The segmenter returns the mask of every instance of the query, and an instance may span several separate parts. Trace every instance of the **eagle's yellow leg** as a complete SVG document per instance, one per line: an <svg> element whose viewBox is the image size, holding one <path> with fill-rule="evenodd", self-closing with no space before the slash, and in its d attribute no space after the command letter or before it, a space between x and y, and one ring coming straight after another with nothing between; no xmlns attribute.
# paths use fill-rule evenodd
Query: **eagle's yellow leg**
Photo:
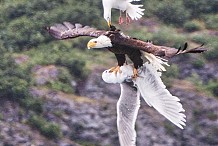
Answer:
<svg viewBox="0 0 218 146"><path fill-rule="evenodd" d="M138 72L136 68L134 68L133 71L133 77L131 78L136 79L138 76L139 78Z"/></svg>
<svg viewBox="0 0 218 146"><path fill-rule="evenodd" d="M116 75L118 72L121 73L120 66L116 66L118 67L112 67L109 72L114 72Z"/></svg>

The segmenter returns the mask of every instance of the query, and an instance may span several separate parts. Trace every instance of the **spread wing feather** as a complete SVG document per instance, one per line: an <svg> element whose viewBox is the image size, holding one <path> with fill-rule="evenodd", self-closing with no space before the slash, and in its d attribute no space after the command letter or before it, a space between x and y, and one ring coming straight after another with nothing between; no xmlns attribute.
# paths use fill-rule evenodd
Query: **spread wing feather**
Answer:
<svg viewBox="0 0 218 146"><path fill-rule="evenodd" d="M67 39L74 38L82 36L98 37L101 35L105 35L111 39L113 45L118 47L127 48L138 49L148 53L152 53L154 55L164 57L172 57L179 54L190 53L200 53L208 50L204 48L203 49L203 45L200 46L195 48L189 49L187 49L187 44L186 42L182 50L180 46L180 48L179 49L163 46L154 45L152 42L139 40L139 39L132 38L124 34L118 30L113 26L112 25L114 31L111 31L97 30L94 28L88 26L84 26L84 27L80 24L77 23L73 25L69 22L63 22L63 24L56 24L52 26L47 28L48 32L54 37L58 39Z"/></svg>
<svg viewBox="0 0 218 146"><path fill-rule="evenodd" d="M185 50L182 50L174 48L171 47L154 45L152 42L148 41L144 41L134 38L132 38L123 34L118 31L115 33L108 35L111 39L114 44L117 44L124 47L128 47L134 49L138 49L148 53L151 53L156 56L165 57L171 57L175 56L179 54L190 53L201 53L208 50L205 48L203 48L203 44L200 46L195 48L189 49L187 49L187 44L186 42L183 48Z"/></svg>
<svg viewBox="0 0 218 146"><path fill-rule="evenodd" d="M117 122L118 132L120 144L122 146L135 146L136 141L136 137L135 124L138 113L138 112L140 105L140 94L138 90L136 88L132 87L126 83L122 83L121 85L120 83L121 89L121 94L119 99L117 103Z"/></svg>
<svg viewBox="0 0 218 146"><path fill-rule="evenodd" d="M178 97L174 96L167 90L165 86L161 80L160 75L156 70L151 64L145 63L145 67L144 65L141 72L139 75L141 77L136 78L135 83L142 96L146 102L149 106L153 106L158 112L164 116L173 123L180 128L183 129L183 126L185 126L186 119L185 118L186 116L182 112L186 111L183 108L181 103L179 102L180 100Z"/></svg>
<svg viewBox="0 0 218 146"><path fill-rule="evenodd" d="M74 38L78 37L83 36L98 37L106 32L107 31L101 30L97 30L94 28L88 26L84 26L84 28L81 24L77 23L74 26L72 23L68 22L63 22L63 24L56 24L52 26L47 28L48 32L54 37L58 39L67 39Z"/></svg>

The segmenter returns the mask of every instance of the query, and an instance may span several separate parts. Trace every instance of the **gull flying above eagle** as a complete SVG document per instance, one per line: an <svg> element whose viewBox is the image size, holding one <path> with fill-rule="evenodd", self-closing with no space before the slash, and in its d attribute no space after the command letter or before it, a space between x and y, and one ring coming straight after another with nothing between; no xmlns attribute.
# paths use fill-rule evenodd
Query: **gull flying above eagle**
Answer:
<svg viewBox="0 0 218 146"><path fill-rule="evenodd" d="M144 41L125 35L119 30L112 26L110 31L100 30L87 26L83 26L78 23L74 25L69 22L65 22L62 24L56 24L47 28L48 32L54 37L61 40L75 38L85 36L96 37L90 40L87 45L88 49L95 48L105 48L114 53L118 62L118 66L110 69L103 72L102 77L105 82L110 83L120 83L121 89L121 94L118 102L117 103L117 122L119 139L121 146L135 146L136 140L135 122L140 104L140 94L149 106L153 107L161 114L177 126L182 129L186 122L183 108L178 97L174 96L167 90L160 77L162 72L166 69L161 65L163 64L168 65L166 60L159 57L163 57L169 58L179 54L190 53L200 53L207 50L201 46L187 50L187 43L185 43L184 47L177 49L169 47L155 45L149 41ZM129 65L126 65L126 56L128 56L133 63L133 66ZM144 56L147 58L148 62L144 62L142 58ZM134 88L132 82L133 82L135 87Z"/></svg>
<svg viewBox="0 0 218 146"><path fill-rule="evenodd" d="M126 16L126 23L128 24L130 21L130 17L133 20L137 20L141 18L144 13L143 14L144 9L140 8L141 7L144 5L137 5L131 4L131 2L136 1L141 1L139 0L102 0L103 7L104 11L104 18L107 22L109 27L111 26L111 10L112 8L119 9L120 11L119 24L122 24L124 21L122 17L122 12L124 12L125 10Z"/></svg>
<svg viewBox="0 0 218 146"><path fill-rule="evenodd" d="M144 56L155 66L160 70L166 70L161 64L167 64L165 59L159 58L160 57L170 58L179 54L190 53L201 53L207 50L201 46L191 49L187 49L187 43L185 43L184 47L177 49L170 47L154 45L151 41L144 41L125 35L119 30L112 26L110 31L101 30L97 30L94 28L87 26L83 26L78 23L74 25L69 22L63 22L63 24L56 24L52 26L47 28L48 32L54 37L61 40L66 39L71 39L84 36L96 37L90 40L87 45L88 49L95 48L106 48L115 54L119 66L111 68L111 72L115 72L116 73L120 71L120 67L126 63L126 54L132 62L134 66L133 73L134 78L138 76L138 71L136 70L143 65L143 61L142 57Z"/></svg>

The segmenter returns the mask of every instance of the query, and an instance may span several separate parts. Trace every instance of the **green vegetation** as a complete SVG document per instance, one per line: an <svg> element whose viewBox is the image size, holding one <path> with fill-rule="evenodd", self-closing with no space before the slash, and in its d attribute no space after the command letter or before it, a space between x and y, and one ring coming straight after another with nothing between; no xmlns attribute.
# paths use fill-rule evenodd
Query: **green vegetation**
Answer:
<svg viewBox="0 0 218 146"><path fill-rule="evenodd" d="M166 131L166 133L170 135L174 135L175 133L174 134L175 130L175 126L170 123L167 121L168 122L164 122L164 127Z"/></svg>
<svg viewBox="0 0 218 146"><path fill-rule="evenodd" d="M218 29L218 14L213 14L215 15L205 15L204 18L205 22L206 21L205 23L207 28L210 29Z"/></svg>
<svg viewBox="0 0 218 146"><path fill-rule="evenodd" d="M4 117L2 113L0 113L0 120L3 120Z"/></svg>
<svg viewBox="0 0 218 146"><path fill-rule="evenodd" d="M177 65L174 64L168 67L166 67L166 70L168 71L164 72L163 73L162 77L164 84L168 87L166 88L171 87L173 79L177 78L179 74L179 69Z"/></svg>
<svg viewBox="0 0 218 146"><path fill-rule="evenodd" d="M184 25L184 29L189 32L192 32L201 30L205 27L200 23L202 22L195 20L191 20L193 21L187 21Z"/></svg>
<svg viewBox="0 0 218 146"><path fill-rule="evenodd" d="M211 95L216 96L214 97L218 97L218 81L217 79L209 80L209 82L207 83L203 83L200 79L198 75L194 73L194 74L191 75L193 76L186 78L193 83L194 83L197 88L197 90L202 91L203 91L208 94Z"/></svg>
<svg viewBox="0 0 218 146"><path fill-rule="evenodd" d="M195 61L192 62L193 67L198 69L203 68L205 64L205 60L202 58L196 58Z"/></svg>
<svg viewBox="0 0 218 146"><path fill-rule="evenodd" d="M207 85L204 86L204 88L208 91L209 91L214 95L218 97L218 80L210 80Z"/></svg>
<svg viewBox="0 0 218 146"><path fill-rule="evenodd" d="M202 18L208 19L208 23L212 21L212 25L217 25L217 23L213 23L215 19L215 17L218 18L214 15L218 12L217 8L218 6L217 1L213 0L206 0L208 1L202 0L176 0L178 1L170 0L145 0L144 3L146 9L145 10L145 16L150 17L157 17L164 22L170 24L181 26L186 22L197 18L198 19L202 20ZM213 18L212 19L211 18L209 22L209 17Z"/></svg>
<svg viewBox="0 0 218 146"><path fill-rule="evenodd" d="M160 27L157 32L153 33L152 36L151 40L154 40L154 43L161 44L166 44L170 46L176 47L177 48L182 45L183 45L186 40L185 36L182 34L177 34L176 29L174 27L164 26L165 27Z"/></svg>
<svg viewBox="0 0 218 146"><path fill-rule="evenodd" d="M185 10L185 6L183 5L183 1L166 0L162 3L160 1L156 7L155 13L159 19L168 24L172 24L172 23L178 26L182 26L184 23L188 18L190 14L189 15L189 11L183 11Z"/></svg>
<svg viewBox="0 0 218 146"><path fill-rule="evenodd" d="M91 142L87 142L83 140L79 141L76 142L82 146L101 146L99 144Z"/></svg>
<svg viewBox="0 0 218 146"><path fill-rule="evenodd" d="M208 60L217 60L218 56L218 47L215 48L211 50L210 50L204 54L205 58Z"/></svg>
<svg viewBox="0 0 218 146"><path fill-rule="evenodd" d="M87 138L79 139L81 138L77 135L81 135L79 134L81 133L85 130L84 127L83 123L76 123L71 127L72 131L70 135L70 139L77 142L78 143L83 146L100 146L99 143L100 142L94 142L90 139L89 138L85 139Z"/></svg>
<svg viewBox="0 0 218 146"><path fill-rule="evenodd" d="M35 98L27 97L29 98L23 98L20 103L22 107L26 108L25 109L29 111L29 110L33 111L37 113L42 113L43 111L43 101L39 99Z"/></svg>
<svg viewBox="0 0 218 146"><path fill-rule="evenodd" d="M53 79L51 79L47 80L47 81L44 85L49 88L56 91L61 91L67 93L74 93L74 89L71 84L72 79L72 75L69 72L67 68L63 67L59 67L58 69L58 73L57 78ZM39 84L40 85L34 85L38 87L41 86L43 86Z"/></svg>
<svg viewBox="0 0 218 146"><path fill-rule="evenodd" d="M212 121L216 121L218 118L217 114L210 112L208 112L207 115L208 119L210 119Z"/></svg>
<svg viewBox="0 0 218 146"><path fill-rule="evenodd" d="M4 54L2 53L0 57L0 63L1 61L0 68L0 96L1 98L4 97L15 99L23 98L28 96L28 88L30 85L30 76L28 76L28 71L23 69L15 64L13 58L9 55Z"/></svg>
<svg viewBox="0 0 218 146"><path fill-rule="evenodd" d="M62 134L59 126L58 125L47 121L43 118L40 116L34 115L30 117L28 123L29 121L29 124L35 128L37 128L41 133L42 134L47 137L53 139L60 138Z"/></svg>
<svg viewBox="0 0 218 146"><path fill-rule="evenodd" d="M5 98L17 101L21 106L20 114L24 116L26 110L33 114L28 121L30 125L38 130L47 137L56 139L61 137L61 131L59 126L46 120L43 116L44 108L44 100L32 97L28 92L31 87L40 87L71 94L75 94L75 90L70 81L80 82L85 80L91 69L96 66L113 66L111 61L112 55L108 52L96 50L86 50L86 44L89 38L80 38L72 40L57 41L50 36L45 29L48 26L65 21L76 22L102 29L108 29L106 22L103 18L102 5L101 0L82 0L84 1L72 0L1 0L0 3L0 82L0 98ZM218 3L214 0L147 0L141 2L144 4L145 12L144 20L140 20L141 25L145 19L151 19L156 21L150 27L138 26L133 28L131 25L125 30L125 34L145 40L150 40L159 45L164 45L176 47L182 46L187 40L192 47L204 43L206 48L210 48L208 52L203 54L201 58L196 59L192 64L194 67L199 69L203 67L205 63L218 61L218 38L217 34L218 28ZM35 83L33 68L37 66L48 66L53 65L58 68L58 74L57 79L46 82L46 84L42 86ZM207 83L203 83L195 73L189 80L193 82L199 90L203 90L209 94L218 97L218 80L211 80ZM167 86L171 86L173 78L179 77L179 67L176 65L171 65L163 75L164 82ZM82 125L75 125L70 139L74 140L78 138L76 133L83 128ZM20 55L26 55L30 58L24 63L19 64L15 62L15 58ZM117 16L113 15L113 22L116 22L119 12L113 10L113 14L117 14ZM96 145L87 140L81 145ZM168 130L168 134L172 132L172 127L165 125ZM212 120L216 119L215 115L208 115L208 118ZM55 112L55 116L61 116L61 112ZM186 55L185 60L190 56ZM0 119L2 118L0 113Z"/></svg>

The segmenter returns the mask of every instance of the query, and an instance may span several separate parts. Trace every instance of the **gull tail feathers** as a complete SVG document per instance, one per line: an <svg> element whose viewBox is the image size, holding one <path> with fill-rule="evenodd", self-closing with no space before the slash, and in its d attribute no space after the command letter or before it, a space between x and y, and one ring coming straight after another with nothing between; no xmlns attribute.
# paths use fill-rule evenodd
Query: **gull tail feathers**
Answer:
<svg viewBox="0 0 218 146"><path fill-rule="evenodd" d="M143 52L146 59L148 59L149 62L153 65L156 70L161 71L166 71L165 67L163 65L169 66L169 64L167 62L168 60L162 58L154 55L150 53L144 52Z"/></svg>
<svg viewBox="0 0 218 146"><path fill-rule="evenodd" d="M184 118L186 117L183 112L185 111L183 108L181 103L179 102L180 100L178 97L174 96L167 90L160 77L159 73L151 64L145 63L143 67L141 69L140 67L141 71L139 74L140 77L136 78L134 82L140 92L143 99L147 102L149 106L153 106L158 112L167 118L167 119L180 128L183 129L183 126L185 126L186 119Z"/></svg>
<svg viewBox="0 0 218 146"><path fill-rule="evenodd" d="M128 17L129 15L132 20L137 20L141 18L142 16L143 14L144 16L144 12L142 12L146 9L139 8L143 6L144 5L134 5L130 3L129 3L127 7L126 12L128 15Z"/></svg>

